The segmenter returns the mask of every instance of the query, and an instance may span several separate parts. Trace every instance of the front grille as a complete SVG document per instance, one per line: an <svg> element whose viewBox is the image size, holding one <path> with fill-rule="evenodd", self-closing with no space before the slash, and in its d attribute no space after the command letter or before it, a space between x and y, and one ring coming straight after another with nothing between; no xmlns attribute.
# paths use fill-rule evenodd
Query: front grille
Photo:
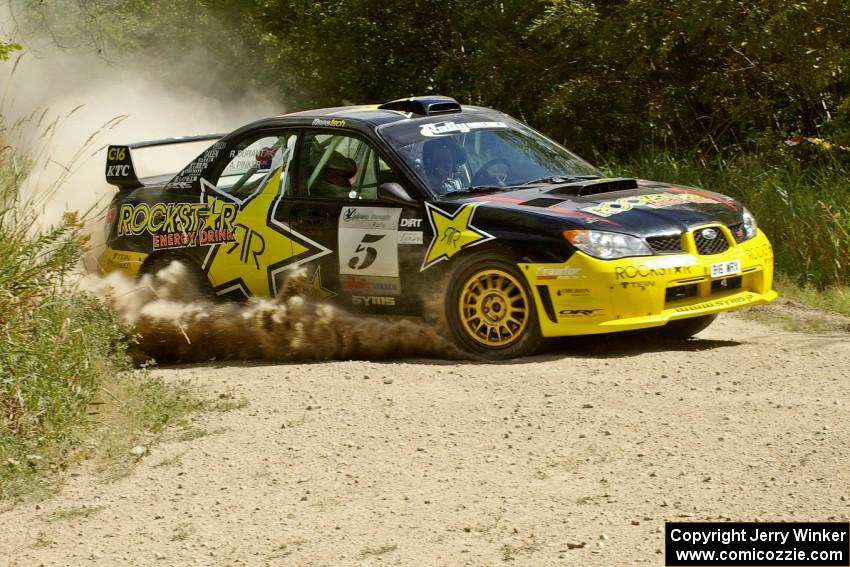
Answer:
<svg viewBox="0 0 850 567"><path fill-rule="evenodd" d="M694 238L699 255L712 255L721 253L725 251L729 248L729 244L724 234L719 227L710 227L694 231ZM711 237L712 233L715 236Z"/></svg>
<svg viewBox="0 0 850 567"><path fill-rule="evenodd" d="M666 236L656 236L645 238L654 253L659 254L671 254L680 253L684 251L682 244L681 235L670 235Z"/></svg>

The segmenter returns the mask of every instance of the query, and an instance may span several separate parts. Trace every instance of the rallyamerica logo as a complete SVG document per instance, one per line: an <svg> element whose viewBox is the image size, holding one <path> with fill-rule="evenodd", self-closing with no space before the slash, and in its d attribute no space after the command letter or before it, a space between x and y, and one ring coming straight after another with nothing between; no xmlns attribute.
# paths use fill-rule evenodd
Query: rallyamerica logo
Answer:
<svg viewBox="0 0 850 567"><path fill-rule="evenodd" d="M507 123L495 121L457 123L452 121L427 124L420 127L420 135L428 137L435 137L449 135L455 133L467 133L472 130L479 129L507 128Z"/></svg>

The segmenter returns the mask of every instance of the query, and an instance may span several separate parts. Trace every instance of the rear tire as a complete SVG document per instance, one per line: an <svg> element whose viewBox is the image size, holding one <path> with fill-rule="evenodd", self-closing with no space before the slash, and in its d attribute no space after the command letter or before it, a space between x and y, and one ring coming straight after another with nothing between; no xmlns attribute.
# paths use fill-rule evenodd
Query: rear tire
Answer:
<svg viewBox="0 0 850 567"><path fill-rule="evenodd" d="M701 332L714 322L718 315L718 313L671 321L656 331L658 335L664 338L675 339L688 339Z"/></svg>
<svg viewBox="0 0 850 567"><path fill-rule="evenodd" d="M530 355L538 349L542 341L534 299L517 266L509 257L493 252L483 252L458 260L458 264L449 276L444 303L445 318L451 333L461 349L482 360L498 360Z"/></svg>

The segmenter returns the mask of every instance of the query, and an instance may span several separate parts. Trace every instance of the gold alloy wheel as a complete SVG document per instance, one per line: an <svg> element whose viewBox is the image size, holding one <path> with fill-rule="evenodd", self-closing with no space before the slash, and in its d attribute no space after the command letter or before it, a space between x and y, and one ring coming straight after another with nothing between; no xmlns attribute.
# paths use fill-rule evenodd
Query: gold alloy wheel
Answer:
<svg viewBox="0 0 850 567"><path fill-rule="evenodd" d="M507 346L521 338L528 324L530 313L530 305L527 293L517 278L505 271L498 269L487 269L476 273L466 281L461 290L459 298L459 308L460 320L467 335L484 346L494 348Z"/></svg>

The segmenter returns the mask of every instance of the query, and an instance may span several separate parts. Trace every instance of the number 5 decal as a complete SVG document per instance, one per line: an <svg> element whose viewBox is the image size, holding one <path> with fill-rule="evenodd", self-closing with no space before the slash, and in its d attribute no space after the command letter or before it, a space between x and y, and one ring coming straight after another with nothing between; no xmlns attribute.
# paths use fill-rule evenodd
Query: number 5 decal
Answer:
<svg viewBox="0 0 850 567"><path fill-rule="evenodd" d="M387 207L361 207L353 206L341 208L338 223L338 253L340 274L363 276L399 277L398 254L398 228L402 209Z"/></svg>
<svg viewBox="0 0 850 567"><path fill-rule="evenodd" d="M348 260L348 267L355 270L362 270L367 268L372 265L378 256L378 252L376 248L365 245L376 243L387 236L384 234L365 234L355 250L355 255ZM364 257L359 255L365 251Z"/></svg>

